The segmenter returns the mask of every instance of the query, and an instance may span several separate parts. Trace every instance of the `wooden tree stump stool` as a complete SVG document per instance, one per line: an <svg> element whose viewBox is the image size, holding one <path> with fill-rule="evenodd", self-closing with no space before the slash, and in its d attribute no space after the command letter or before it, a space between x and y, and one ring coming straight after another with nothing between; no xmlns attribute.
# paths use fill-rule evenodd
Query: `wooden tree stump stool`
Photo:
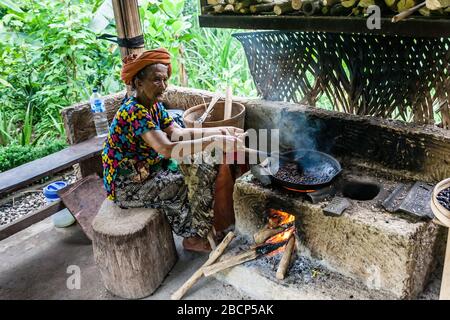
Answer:
<svg viewBox="0 0 450 320"><path fill-rule="evenodd" d="M145 208L122 209L109 200L105 200L92 224L93 230L93 247L96 264L100 270L103 282L108 291L122 298L137 299L151 295L160 285L177 260L177 254L171 229L164 214L158 210Z"/></svg>

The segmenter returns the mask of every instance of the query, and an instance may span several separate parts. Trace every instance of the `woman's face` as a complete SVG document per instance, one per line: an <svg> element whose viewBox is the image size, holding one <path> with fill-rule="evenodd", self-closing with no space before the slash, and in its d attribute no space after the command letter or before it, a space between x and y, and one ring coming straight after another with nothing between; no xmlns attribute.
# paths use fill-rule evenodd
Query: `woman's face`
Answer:
<svg viewBox="0 0 450 320"><path fill-rule="evenodd" d="M155 64L147 67L145 71L145 76L141 79L136 79L136 88L138 95L142 95L148 99L154 101L158 101L162 98L162 94L163 94L167 87L168 75L168 66L161 64Z"/></svg>

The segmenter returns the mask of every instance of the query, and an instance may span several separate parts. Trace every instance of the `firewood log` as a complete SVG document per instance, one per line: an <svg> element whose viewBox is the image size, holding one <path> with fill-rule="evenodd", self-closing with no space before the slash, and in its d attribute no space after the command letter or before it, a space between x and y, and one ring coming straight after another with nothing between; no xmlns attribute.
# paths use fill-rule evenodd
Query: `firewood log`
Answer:
<svg viewBox="0 0 450 320"><path fill-rule="evenodd" d="M367 8L372 5L376 5L376 1L374 0L360 0L358 4L358 8L359 7Z"/></svg>
<svg viewBox="0 0 450 320"><path fill-rule="evenodd" d="M285 13L288 13L294 11L293 7L292 9L291 1L287 1L289 2L286 2L275 5L273 10L276 15L281 15Z"/></svg>
<svg viewBox="0 0 450 320"><path fill-rule="evenodd" d="M265 255L285 245L286 241L274 244L267 244L255 246L244 252L230 257L224 257L223 260L209 266L203 269L205 276L210 276L216 273L221 271L235 266L257 258L261 256Z"/></svg>
<svg viewBox="0 0 450 320"><path fill-rule="evenodd" d="M276 273L276 278L281 280L285 278L286 272L288 269L291 262L291 258L295 247L295 237L291 236L286 246L281 260L279 264L278 269Z"/></svg>
<svg viewBox="0 0 450 320"><path fill-rule="evenodd" d="M417 4L415 0L399 0L397 4L397 10L398 12L402 12L412 8L416 6L416 4Z"/></svg>
<svg viewBox="0 0 450 320"><path fill-rule="evenodd" d="M236 2L235 5L235 10L238 11L239 11L244 8L248 8L251 5L257 4L258 3L257 0L241 0L243 1Z"/></svg>
<svg viewBox="0 0 450 320"><path fill-rule="evenodd" d="M203 270L204 275L208 277L216 273L229 268L243 263L252 260L256 259L259 255L256 249L252 249L250 250L242 253L232 257L220 262L216 263L205 268Z"/></svg>
<svg viewBox="0 0 450 320"><path fill-rule="evenodd" d="M342 2L341 0L341 5L347 8L351 8L357 6L357 5L359 1L357 0L343 0Z"/></svg>
<svg viewBox="0 0 450 320"><path fill-rule="evenodd" d="M271 229L266 226L266 227L259 231L254 234L254 240L256 244L261 244L271 237L285 230L284 228L280 227L281 228Z"/></svg>
<svg viewBox="0 0 450 320"><path fill-rule="evenodd" d="M385 3L388 8L394 11L396 11L397 5L397 4L399 0L384 0Z"/></svg>
<svg viewBox="0 0 450 320"><path fill-rule="evenodd" d="M275 5L275 3L262 3L264 4L252 5L250 7L250 12L253 13L268 12L272 12Z"/></svg>
<svg viewBox="0 0 450 320"><path fill-rule="evenodd" d="M235 5L236 1L237 0L226 0L227 4Z"/></svg>
<svg viewBox="0 0 450 320"><path fill-rule="evenodd" d="M445 15L445 11L444 9L432 10L428 9L425 5L425 7L421 7L418 11L421 15L426 17L437 16L441 16ZM448 11L449 13L450 11L450 10Z"/></svg>
<svg viewBox="0 0 450 320"><path fill-rule="evenodd" d="M212 5L225 4L225 0L207 0L207 3L208 5Z"/></svg>
<svg viewBox="0 0 450 320"><path fill-rule="evenodd" d="M171 299L174 300L178 300L182 298L185 294L203 275L203 269L208 266L214 263L223 253L227 247L229 243L233 240L234 236L235 236L233 232L229 232L227 235L211 254L207 261L203 264L201 268L196 271L175 293L172 294Z"/></svg>
<svg viewBox="0 0 450 320"><path fill-rule="evenodd" d="M300 10L302 6L302 0L292 0L291 3L293 9L296 10Z"/></svg>
<svg viewBox="0 0 450 320"><path fill-rule="evenodd" d="M450 0L426 0L426 7L431 10L436 10L445 8L450 7Z"/></svg>
<svg viewBox="0 0 450 320"><path fill-rule="evenodd" d="M222 13L224 10L224 5L215 5L214 8L214 13Z"/></svg>
<svg viewBox="0 0 450 320"><path fill-rule="evenodd" d="M322 0L322 5L324 6L328 6L330 7L336 4L338 4L342 1L340 0Z"/></svg>
<svg viewBox="0 0 450 320"><path fill-rule="evenodd" d="M225 5L225 6L223 11L226 12L234 12L234 5L230 4L229 4Z"/></svg>
<svg viewBox="0 0 450 320"><path fill-rule="evenodd" d="M302 10L305 15L309 16L317 14L321 12L321 6L319 1L315 0L316 1L304 1L302 6Z"/></svg>

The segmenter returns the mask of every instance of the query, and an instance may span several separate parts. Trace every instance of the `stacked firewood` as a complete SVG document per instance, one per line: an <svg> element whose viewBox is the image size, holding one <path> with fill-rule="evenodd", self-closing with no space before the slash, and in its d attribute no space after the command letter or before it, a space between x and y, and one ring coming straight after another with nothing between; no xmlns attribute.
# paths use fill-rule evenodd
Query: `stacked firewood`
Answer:
<svg viewBox="0 0 450 320"><path fill-rule="evenodd" d="M422 16L445 16L450 17L450 0L350 0L207 0L207 5L202 7L202 14L246 14L269 15L292 15L301 14L309 16L314 15L349 16L360 16L366 14L369 7L373 5L379 6L384 13L397 13L416 8L414 11L418 11Z"/></svg>

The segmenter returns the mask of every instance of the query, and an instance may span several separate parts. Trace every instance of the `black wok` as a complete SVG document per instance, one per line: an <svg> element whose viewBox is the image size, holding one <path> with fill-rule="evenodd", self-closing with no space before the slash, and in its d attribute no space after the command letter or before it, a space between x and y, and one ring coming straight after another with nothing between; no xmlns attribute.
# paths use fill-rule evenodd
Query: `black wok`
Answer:
<svg viewBox="0 0 450 320"><path fill-rule="evenodd" d="M279 160L279 169L290 164L292 176L297 175L304 177L303 181L298 183L290 181L290 178L284 179L280 177L277 173L275 164L277 160L275 157L270 158L269 176L272 182L272 184L291 189L300 191L315 190L322 188L331 184L342 171L340 163L330 155L315 150L305 149L299 149L280 154Z"/></svg>

